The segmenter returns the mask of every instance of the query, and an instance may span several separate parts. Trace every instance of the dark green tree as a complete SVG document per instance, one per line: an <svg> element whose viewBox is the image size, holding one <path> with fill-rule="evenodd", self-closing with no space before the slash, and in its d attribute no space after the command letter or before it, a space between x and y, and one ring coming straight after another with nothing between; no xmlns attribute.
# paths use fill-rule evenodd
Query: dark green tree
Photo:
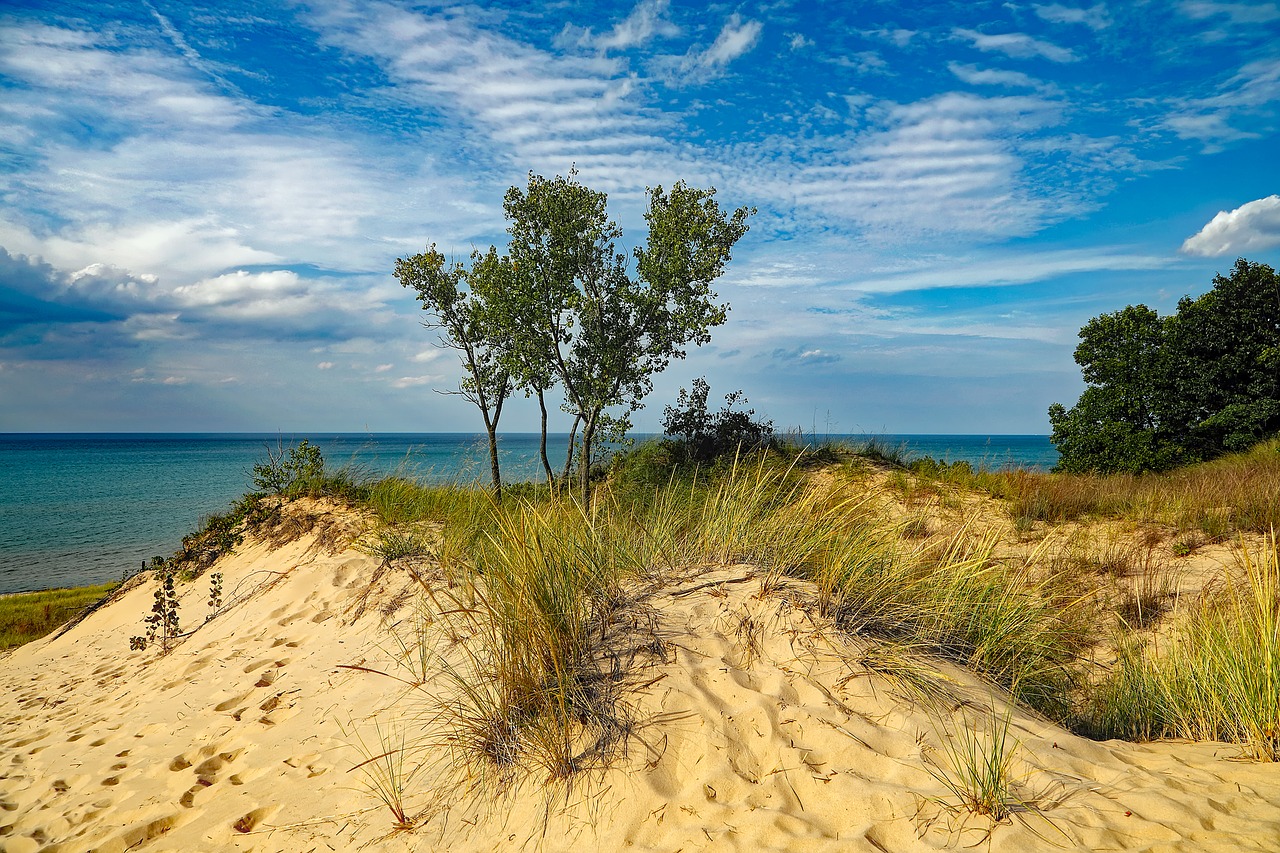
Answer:
<svg viewBox="0 0 1280 853"><path fill-rule="evenodd" d="M1049 410L1053 441L1060 451L1060 471L1135 472L1160 470L1245 449L1280 429L1280 277L1268 266L1239 259L1229 276L1215 276L1213 289L1196 299L1182 298L1175 314L1162 318L1143 304L1094 318L1082 328L1075 356L1088 387L1071 410L1055 402Z"/></svg>
<svg viewBox="0 0 1280 853"><path fill-rule="evenodd" d="M403 286L414 290L429 318L423 325L439 331L439 346L456 350L464 368L465 375L457 390L443 393L459 394L480 409L487 433L492 482L496 498L500 499L502 488L498 451L497 431L504 404L513 389L513 380L507 365L499 356L503 330L494 322L483 295L505 292L514 277L510 259L499 256L494 246L485 253L473 252L470 268L460 263L449 264L433 244L424 252L396 261L395 274Z"/></svg>
<svg viewBox="0 0 1280 853"><path fill-rule="evenodd" d="M723 454L752 449L768 444L773 436L773 423L767 420L757 420L753 409L735 409L736 404L748 402L742 391L738 390L725 395L725 407L716 413L708 409L709 385L704 377L693 380L691 391L680 388L676 405L665 407L662 421L664 434L675 438L667 444L676 458L683 462L706 463Z"/></svg>

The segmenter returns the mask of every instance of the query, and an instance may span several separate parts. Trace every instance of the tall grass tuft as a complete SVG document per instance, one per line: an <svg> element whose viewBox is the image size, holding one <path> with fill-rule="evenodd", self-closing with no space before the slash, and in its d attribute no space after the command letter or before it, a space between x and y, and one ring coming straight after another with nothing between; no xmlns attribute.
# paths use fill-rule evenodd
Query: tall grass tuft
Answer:
<svg viewBox="0 0 1280 853"><path fill-rule="evenodd" d="M964 722L954 731L940 732L942 760L927 755L926 770L947 789L949 796L934 798L934 802L951 811L990 817L995 822L1003 821L1028 806L1015 794L1012 767L1019 744L1009 738L1012 709L1001 715L990 709L990 713L984 715L985 724L973 727Z"/></svg>
<svg viewBox="0 0 1280 853"><path fill-rule="evenodd" d="M1280 760L1280 562L1273 533L1260 554L1241 547L1239 571L1228 574L1221 588L1209 590L1182 613L1175 613L1172 636L1124 647L1111 674L1094 698L1091 721L1099 735L1141 738L1171 736L1200 740L1217 740L1239 744L1247 757L1267 762Z"/></svg>
<svg viewBox="0 0 1280 853"><path fill-rule="evenodd" d="M496 509L473 554L475 569L466 585L446 594L445 610L464 617L474 632L463 667L442 667L453 689L443 704L459 766L478 771L481 779L511 780L516 766L540 769L551 780L566 780L605 756L626 730L614 703L616 685L595 659L611 615L622 599L620 579L637 566L625 538L612 535L608 525L595 523L576 504L565 502L540 507L527 504Z"/></svg>

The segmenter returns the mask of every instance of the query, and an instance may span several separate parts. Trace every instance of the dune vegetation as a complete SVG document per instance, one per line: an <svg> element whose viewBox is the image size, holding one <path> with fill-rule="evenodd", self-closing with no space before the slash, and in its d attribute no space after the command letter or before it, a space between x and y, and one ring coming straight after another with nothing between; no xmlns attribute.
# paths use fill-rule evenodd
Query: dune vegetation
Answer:
<svg viewBox="0 0 1280 853"><path fill-rule="evenodd" d="M823 810L865 795L853 770L837 770L833 743L853 744L917 804L902 850L941 825L940 846L976 825L980 839L1012 822L1006 844L1096 844L1106 840L1059 810L1072 796L1107 810L1125 798L1095 781L1122 773L1118 742L1175 739L1215 743L1241 767L1280 760L1280 576L1275 538L1259 521L1280 477L1276 443L1168 474L1102 476L982 470L902 457L881 446L804 448L781 441L700 461L668 439L618 454L598 477L589 511L571 488L507 483L500 501L485 488L328 469L309 446L279 453L255 470L259 489L207 524L125 598L114 599L93 648L115 647L140 679L154 670L156 703L232 647L256 648L239 624L271 647L245 656L250 688L220 687L205 700L211 733L253 717L283 738L310 690L322 716L342 709L328 696L337 672L367 680L347 684L348 716L307 723L307 737L333 726L347 787L356 779L392 833L477 825L534 793L541 805L523 832L549 850L548 826L581 805L592 827L594 802L622 778L654 779L655 810L678 790L696 792L665 828L660 810L631 827L598 825L615 840L648 838L651 850L719 826L700 811L705 801L731 826L750 826L741 804L823 824ZM175 615L173 636L127 648L153 588ZM692 724L722 730L729 763L689 789L690 762L717 762L718 742L668 741ZM292 657L274 649L313 646L316 684L273 687ZM237 806L231 836L253 833L277 808ZM1233 771L1210 771L1205 782L1238 792L1243 816L1255 807ZM296 572L322 552L333 578L314 587ZM901 809L858 817L876 838ZM768 730L778 766L748 758ZM306 779L325 779L320 753L302 752ZM231 762L246 747L228 739L207 761ZM186 793L185 807L218 777L212 771ZM291 827L310 827L313 819L295 810ZM803 780L785 775L795 751ZM1207 531L1200 520L1212 514L1223 526ZM802 741L787 727L807 720ZM769 706L760 717L743 696ZM1150 802L1177 795L1161 786Z"/></svg>
<svg viewBox="0 0 1280 853"><path fill-rule="evenodd" d="M600 671L601 644L642 590L729 565L750 565L771 594L789 597L847 634L876 640L878 650L865 661L924 700L944 689L930 661L947 661L967 668L1033 710L1083 735L1141 740L1168 736L1232 742L1253 759L1280 758L1280 569L1271 528L1280 512L1280 441L1265 442L1248 452L1159 475L1095 475L983 470L926 459L910 461L879 447L806 449L774 441L771 447L694 466L667 439L618 455L589 514L573 498L533 484L510 486L501 504L482 489L461 485L424 485L402 476L357 483L349 472L319 473L282 487L284 495L338 494L371 514L361 546L388 564L428 560L449 578L444 591L424 580L422 589L439 611L461 613L479 644L469 650L466 672L420 659L415 680L420 686L442 676L457 689L443 705L455 727L459 760L481 777L511 780L521 767L560 780L603 759L628 731L607 673ZM1217 567L1180 585L1175 565L1216 544Z"/></svg>

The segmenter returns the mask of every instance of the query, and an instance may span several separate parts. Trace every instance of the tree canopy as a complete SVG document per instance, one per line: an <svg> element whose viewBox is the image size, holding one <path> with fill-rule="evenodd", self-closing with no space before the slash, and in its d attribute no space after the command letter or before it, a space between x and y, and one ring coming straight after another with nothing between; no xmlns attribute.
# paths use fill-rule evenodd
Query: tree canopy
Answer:
<svg viewBox="0 0 1280 853"><path fill-rule="evenodd" d="M503 199L510 237L505 257L494 247L473 255L472 267L447 266L433 247L425 254L397 262L397 275L405 286L414 288L442 331L443 342L458 349L468 374L459 390L480 408L490 435L495 487L499 485L495 432L503 401L512 388L537 397L542 414L542 464L549 480L555 481L546 452L546 392L557 387L573 420L572 436L582 429L576 460L581 498L589 503L593 447L601 435L625 433L631 413L642 407L654 375L710 339L710 329L725 322L728 308L711 288L731 258L732 248L748 229L746 220L754 211L744 207L727 214L718 206L715 189L698 189L679 181L668 191L660 186L648 190L647 241L627 255L617 250L623 231L607 216L607 194L582 185L574 172L550 180L530 172L526 187L512 187ZM566 477L574 450L571 438Z"/></svg>
<svg viewBox="0 0 1280 853"><path fill-rule="evenodd" d="M439 331L439 346L457 350L465 373L455 393L472 402L480 411L487 431L493 490L499 498L502 490L497 441L497 431L504 404L514 387L510 366L500 355L500 330L492 319L492 309L485 300L485 294L502 292L513 276L510 261L498 255L492 246L487 253L473 252L471 266L449 262L432 244L425 252L396 261L395 275L405 287L415 290L424 310L430 316L423 324Z"/></svg>
<svg viewBox="0 0 1280 853"><path fill-rule="evenodd" d="M1060 453L1059 469L1071 472L1137 472L1166 469L1247 448L1280 430L1280 278L1270 266L1238 259L1229 276L1216 275L1212 289L1198 298L1183 297L1173 315L1162 317L1145 305L1129 306L1120 311L1093 318L1081 330L1075 357L1087 386L1076 405L1069 409L1056 402L1049 410L1053 441Z"/></svg>

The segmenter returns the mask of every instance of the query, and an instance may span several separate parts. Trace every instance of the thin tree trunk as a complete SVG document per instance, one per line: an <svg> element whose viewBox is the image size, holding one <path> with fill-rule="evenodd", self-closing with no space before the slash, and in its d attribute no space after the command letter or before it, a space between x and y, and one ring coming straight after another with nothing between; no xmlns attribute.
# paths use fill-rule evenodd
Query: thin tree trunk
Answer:
<svg viewBox="0 0 1280 853"><path fill-rule="evenodd" d="M591 447L594 436L596 416L594 414L588 416L583 426L582 448L579 461L580 468L579 477L582 504L584 511L589 512L591 507L591 485L590 481L591 455Z"/></svg>
<svg viewBox="0 0 1280 853"><path fill-rule="evenodd" d="M497 429L503 405L505 398L498 400L491 420L485 410L485 421L488 437L492 482L495 500L500 502L502 497L502 484L500 470L498 450Z"/></svg>
<svg viewBox="0 0 1280 853"><path fill-rule="evenodd" d="M554 489L555 483L554 475L547 455L547 432L548 418L543 389L539 388L536 391L541 414L540 458L550 487Z"/></svg>
<svg viewBox="0 0 1280 853"><path fill-rule="evenodd" d="M568 448L561 482L568 483L570 479L574 450L575 441L578 427L581 417L576 416L572 426L568 444Z"/></svg>
<svg viewBox="0 0 1280 853"><path fill-rule="evenodd" d="M500 473L498 453L498 446L496 430L496 425L488 426L488 433L489 451L491 466L492 484L496 501L500 502L502 494L502 485Z"/></svg>

